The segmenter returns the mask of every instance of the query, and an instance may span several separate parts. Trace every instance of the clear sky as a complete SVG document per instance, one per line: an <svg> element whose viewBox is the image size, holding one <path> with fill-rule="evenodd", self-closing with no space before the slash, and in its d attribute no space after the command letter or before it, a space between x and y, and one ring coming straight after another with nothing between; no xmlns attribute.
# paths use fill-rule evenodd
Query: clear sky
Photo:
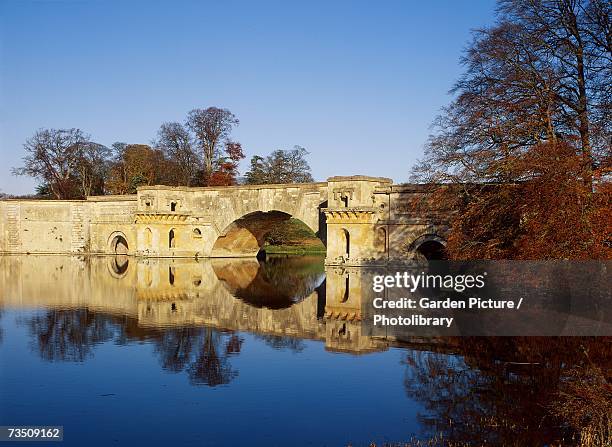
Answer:
<svg viewBox="0 0 612 447"><path fill-rule="evenodd" d="M10 168L21 164L23 142L39 128L79 128L92 136L92 140L108 145L114 142L150 143L163 121L183 121L189 109L212 106L229 108L242 122L232 135L243 144L247 157L241 167L244 173L250 156L301 145L310 151L309 160L315 179L323 180L330 176L360 174L392 177L396 182L407 181L411 166L420 155L435 115L450 100L447 92L461 72L459 59L472 29L493 23L494 0L370 1L182 1L86 0L62 1L0 0L0 192L19 194L34 192L35 180L10 175Z"/></svg>

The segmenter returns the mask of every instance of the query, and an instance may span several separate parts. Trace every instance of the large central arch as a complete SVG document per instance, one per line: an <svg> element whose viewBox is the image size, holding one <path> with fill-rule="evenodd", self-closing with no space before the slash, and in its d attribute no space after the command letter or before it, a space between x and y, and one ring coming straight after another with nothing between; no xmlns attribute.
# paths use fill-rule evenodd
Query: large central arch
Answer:
<svg viewBox="0 0 612 447"><path fill-rule="evenodd" d="M279 211L271 211L265 212L257 211L246 215L236 220L226 227L214 244L211 255L213 257L252 257L256 256L263 245L266 237L275 224L291 219L291 215L287 213Z"/></svg>
<svg viewBox="0 0 612 447"><path fill-rule="evenodd" d="M294 216L284 211L273 210L271 211L258 211L249 213L234 221L225 228L218 237L212 248L211 257L256 257L266 241L266 237L279 223L287 221ZM300 219L298 219L312 231L314 236L319 237L314 233L314 229Z"/></svg>

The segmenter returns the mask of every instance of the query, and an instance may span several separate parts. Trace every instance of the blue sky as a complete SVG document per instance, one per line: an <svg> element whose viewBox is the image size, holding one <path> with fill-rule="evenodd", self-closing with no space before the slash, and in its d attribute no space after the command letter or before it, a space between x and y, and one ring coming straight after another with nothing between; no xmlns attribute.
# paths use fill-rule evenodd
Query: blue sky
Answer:
<svg viewBox="0 0 612 447"><path fill-rule="evenodd" d="M213 106L229 108L242 122L232 135L243 144L247 157L242 166L243 173L252 154L264 155L276 149L300 145L307 148L314 178L321 181L332 175L362 174L391 177L397 182L407 181L411 166L420 155L436 114L450 99L447 92L461 72L459 59L473 29L493 23L494 1L316 1L298 2L228 1L0 0L0 157L0 192L20 194L33 192L35 180L10 175L10 168L21 164L23 142L39 128L79 128L91 135L93 140L110 146L113 142L150 143L163 121L182 121L191 108Z"/></svg>

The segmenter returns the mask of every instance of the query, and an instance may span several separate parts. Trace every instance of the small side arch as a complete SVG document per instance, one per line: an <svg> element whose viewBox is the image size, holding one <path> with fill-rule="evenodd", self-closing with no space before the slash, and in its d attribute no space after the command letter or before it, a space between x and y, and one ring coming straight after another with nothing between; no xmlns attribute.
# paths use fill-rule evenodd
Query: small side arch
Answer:
<svg viewBox="0 0 612 447"><path fill-rule="evenodd" d="M351 245L350 234L348 230L344 228L342 228L341 232L343 239L342 243L343 247L344 253L345 258L349 259L351 256L350 257L351 251Z"/></svg>
<svg viewBox="0 0 612 447"><path fill-rule="evenodd" d="M447 259L446 248L446 242L443 238L436 234L424 234L411 243L409 249L416 257L422 258L428 260L442 260Z"/></svg>
<svg viewBox="0 0 612 447"><path fill-rule="evenodd" d="M144 244L146 249L151 249L153 246L153 236L152 231L151 229L147 227L144 231Z"/></svg>
<svg viewBox="0 0 612 447"><path fill-rule="evenodd" d="M120 255L129 255L129 247L128 240L126 236L123 232L119 231L115 231L109 236L108 241L109 252L113 254Z"/></svg>

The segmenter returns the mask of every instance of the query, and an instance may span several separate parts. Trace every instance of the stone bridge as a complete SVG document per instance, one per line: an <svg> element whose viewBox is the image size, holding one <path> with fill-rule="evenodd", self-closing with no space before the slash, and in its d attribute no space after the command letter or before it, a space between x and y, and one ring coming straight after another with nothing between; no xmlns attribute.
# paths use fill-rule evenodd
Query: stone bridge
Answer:
<svg viewBox="0 0 612 447"><path fill-rule="evenodd" d="M205 257L255 257L262 247L266 235L276 223L294 217L310 227L326 246L327 264L360 265L383 264L410 260L416 257L435 258L442 256L448 226L444 214L415 209L415 205L428 197L426 186L409 184L394 185L390 179L364 176L333 177L321 183L219 187L184 187L150 186L139 188L136 195L89 197L85 200L0 200L0 253L60 253L123 254L146 257L192 258Z"/></svg>

